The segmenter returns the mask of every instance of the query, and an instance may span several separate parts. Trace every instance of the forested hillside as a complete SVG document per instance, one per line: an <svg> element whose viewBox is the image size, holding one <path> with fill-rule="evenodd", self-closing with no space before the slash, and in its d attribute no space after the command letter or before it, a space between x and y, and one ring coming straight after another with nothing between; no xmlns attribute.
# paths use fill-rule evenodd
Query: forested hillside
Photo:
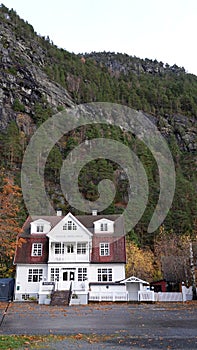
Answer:
<svg viewBox="0 0 197 350"><path fill-rule="evenodd" d="M43 122L57 112L75 105L88 102L113 102L125 105L137 110L141 110L153 121L167 141L172 153L176 169L176 191L172 207L164 223L166 231L172 230L177 235L192 234L195 229L196 207L196 162L197 140L196 136L197 114L197 77L187 73L183 67L173 66L149 59L142 59L124 54L106 52L76 55L60 48L53 44L49 37L42 37L35 32L32 26L20 18L15 12L1 5L0 10L0 59L1 63L0 110L0 165L1 179L8 174L12 176L20 187L20 169L25 148L34 132ZM59 179L59 174L62 162L70 150L82 141L96 137L110 138L123 142L134 151L143 163L149 179L149 201L146 211L135 229L129 236L141 247L153 246L153 242L159 231L154 234L147 234L147 227L158 199L159 187L158 172L155 161L150 151L133 135L125 133L119 128L115 127L104 128L100 126L74 130L60 140L53 148L48 159L45 171L46 181L46 188L54 206L62 208L64 212L71 210L76 213L75 209L70 207L62 194ZM87 164L81 172L79 180L79 187L85 198L92 200L97 198L97 185L100 180L107 177L114 181L117 191L114 201L105 213L121 213L128 201L128 181L126 175L118 165L103 159L99 159ZM24 205L21 209L19 219L22 221L27 213Z"/></svg>

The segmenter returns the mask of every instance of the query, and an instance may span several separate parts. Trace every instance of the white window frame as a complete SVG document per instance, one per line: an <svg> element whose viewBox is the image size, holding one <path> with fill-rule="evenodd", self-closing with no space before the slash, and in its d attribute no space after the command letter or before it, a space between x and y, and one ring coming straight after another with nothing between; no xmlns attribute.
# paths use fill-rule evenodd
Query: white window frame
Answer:
<svg viewBox="0 0 197 350"><path fill-rule="evenodd" d="M98 282L112 282L112 268L98 268L97 273L98 278Z"/></svg>
<svg viewBox="0 0 197 350"><path fill-rule="evenodd" d="M33 243L32 246L32 251L31 256L42 256L43 244L41 243Z"/></svg>
<svg viewBox="0 0 197 350"><path fill-rule="evenodd" d="M81 268L78 268L78 281L85 281L87 278L87 268L85 267Z"/></svg>
<svg viewBox="0 0 197 350"><path fill-rule="evenodd" d="M100 226L100 230L105 232L108 231L108 223L104 222L106 223L101 223Z"/></svg>
<svg viewBox="0 0 197 350"><path fill-rule="evenodd" d="M37 224L36 228L36 232L39 233L43 233L44 231L44 225L42 224Z"/></svg>
<svg viewBox="0 0 197 350"><path fill-rule="evenodd" d="M43 274L43 269L29 269L28 272L28 283L30 282L37 283L35 282L40 282L42 280Z"/></svg>
<svg viewBox="0 0 197 350"><path fill-rule="evenodd" d="M63 229L64 230L70 230L68 231L73 230L77 230L77 226L76 225L72 220L68 220L65 224L64 222Z"/></svg>
<svg viewBox="0 0 197 350"><path fill-rule="evenodd" d="M79 254L86 255L87 253L87 244L83 242L78 242L77 245L77 254Z"/></svg>
<svg viewBox="0 0 197 350"><path fill-rule="evenodd" d="M55 281L59 282L60 278L60 269L58 268L51 268L51 273L50 278L51 282L55 282Z"/></svg>
<svg viewBox="0 0 197 350"><path fill-rule="evenodd" d="M58 242L54 244L54 251L55 255L59 255L64 254L64 247L65 249L64 243Z"/></svg>
<svg viewBox="0 0 197 350"><path fill-rule="evenodd" d="M100 243L100 256L109 256L110 254L110 244L107 242L102 242L104 243Z"/></svg>

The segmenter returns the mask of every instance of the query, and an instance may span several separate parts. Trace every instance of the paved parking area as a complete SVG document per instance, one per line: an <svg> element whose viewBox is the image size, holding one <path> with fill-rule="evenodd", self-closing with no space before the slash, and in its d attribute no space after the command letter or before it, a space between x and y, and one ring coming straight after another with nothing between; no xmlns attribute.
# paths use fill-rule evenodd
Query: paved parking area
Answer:
<svg viewBox="0 0 197 350"><path fill-rule="evenodd" d="M49 344L44 349L59 349L74 350L80 348L81 350L114 349L193 349L197 349L197 301L183 304L179 303L151 304L90 304L86 306L59 307L40 305L33 303L12 303L9 308L3 323L0 329L0 334L29 334L47 335L51 334L58 335L75 335L76 337L71 339ZM87 334L89 341L85 341L81 339L81 334ZM0 312L2 313L6 305L5 303L0 303ZM98 336L97 342L92 341L92 336Z"/></svg>

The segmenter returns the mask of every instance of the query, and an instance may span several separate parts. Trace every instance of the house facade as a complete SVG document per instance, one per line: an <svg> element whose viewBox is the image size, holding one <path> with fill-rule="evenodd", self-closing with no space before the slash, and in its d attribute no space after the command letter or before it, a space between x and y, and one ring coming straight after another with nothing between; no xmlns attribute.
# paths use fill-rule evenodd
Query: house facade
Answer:
<svg viewBox="0 0 197 350"><path fill-rule="evenodd" d="M42 291L41 285L53 285L56 290L67 291L70 287L75 292L88 295L91 291L91 288L95 286L108 289L113 287L113 290L123 290L123 285L119 283L119 288L117 281L121 281L125 279L126 248L125 245L125 234L123 217L116 215L98 215L94 211L92 215L76 216L70 213L65 216L59 211L56 216L28 217L23 227L23 231L20 236L24 239L22 245L17 245L14 262L16 266L15 295L15 300L21 301L29 299L33 297L37 298Z"/></svg>

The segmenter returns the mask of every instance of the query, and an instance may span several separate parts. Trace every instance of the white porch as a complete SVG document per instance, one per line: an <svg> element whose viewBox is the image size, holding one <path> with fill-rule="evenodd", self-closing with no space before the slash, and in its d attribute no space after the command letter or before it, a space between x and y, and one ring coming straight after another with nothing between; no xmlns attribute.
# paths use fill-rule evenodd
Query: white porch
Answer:
<svg viewBox="0 0 197 350"><path fill-rule="evenodd" d="M119 282L126 285L126 290L128 294L128 301L150 301L147 299L154 297L151 295L147 296L147 292L150 291L150 287L148 282L140 279L134 276L132 276L128 278L121 281ZM146 296L144 295L141 293L146 293Z"/></svg>

